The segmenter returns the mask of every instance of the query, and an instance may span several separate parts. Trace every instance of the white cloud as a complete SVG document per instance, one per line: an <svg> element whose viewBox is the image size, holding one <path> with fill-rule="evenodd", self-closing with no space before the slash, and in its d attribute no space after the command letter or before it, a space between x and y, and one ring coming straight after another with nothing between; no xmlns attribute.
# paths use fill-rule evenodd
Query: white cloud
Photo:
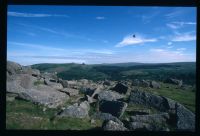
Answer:
<svg viewBox="0 0 200 136"><path fill-rule="evenodd" d="M171 45L172 45L172 42L169 42L166 44Z"/></svg>
<svg viewBox="0 0 200 136"><path fill-rule="evenodd" d="M122 41L118 43L115 47L121 47L133 45L136 45L148 42L155 42L158 40L154 38L150 39L145 38L138 36L134 38L135 37L129 36L125 36L127 37L124 37Z"/></svg>
<svg viewBox="0 0 200 136"><path fill-rule="evenodd" d="M184 34L179 34L173 37L172 40L172 41L177 42L183 42L188 41L192 41L196 40L196 35L192 35L188 33L182 33Z"/></svg>
<svg viewBox="0 0 200 136"><path fill-rule="evenodd" d="M152 19L156 17L156 16L161 12L157 10L157 11L140 16L142 17L143 24L144 23L145 24L150 23Z"/></svg>
<svg viewBox="0 0 200 136"><path fill-rule="evenodd" d="M45 50L58 51L65 51L65 50L61 48L57 48L43 45L37 44L24 43L16 42L8 42L8 45L16 45L20 46L29 47L41 50Z"/></svg>
<svg viewBox="0 0 200 136"><path fill-rule="evenodd" d="M99 16L95 18L98 20L104 20L106 18L102 16Z"/></svg>
<svg viewBox="0 0 200 136"><path fill-rule="evenodd" d="M166 18L169 19L175 18L180 16L183 15L184 11L185 12L183 9L177 8L175 10L165 15Z"/></svg>
<svg viewBox="0 0 200 136"><path fill-rule="evenodd" d="M177 51L185 51L187 49L185 48L178 48Z"/></svg>
<svg viewBox="0 0 200 136"><path fill-rule="evenodd" d="M165 24L170 28L173 29L178 29L184 27L186 25L196 25L196 23L194 22L173 22Z"/></svg>
<svg viewBox="0 0 200 136"><path fill-rule="evenodd" d="M179 62L194 61L195 61L195 55L193 54L189 54L183 53L183 50L177 50L173 51L175 50L159 49L150 49L150 55L148 55L152 57L148 57L152 60L154 60L154 62Z"/></svg>
<svg viewBox="0 0 200 136"><path fill-rule="evenodd" d="M14 12L8 12L8 16L19 17L34 17L38 18L45 17L70 17L66 15L51 14L38 14L28 13Z"/></svg>

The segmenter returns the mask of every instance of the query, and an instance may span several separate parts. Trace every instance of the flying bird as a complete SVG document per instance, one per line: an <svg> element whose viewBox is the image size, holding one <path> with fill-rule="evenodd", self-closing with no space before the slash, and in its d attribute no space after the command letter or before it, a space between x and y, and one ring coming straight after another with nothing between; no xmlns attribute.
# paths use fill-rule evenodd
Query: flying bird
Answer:
<svg viewBox="0 0 200 136"><path fill-rule="evenodd" d="M137 36L133 35L133 39L134 38Z"/></svg>

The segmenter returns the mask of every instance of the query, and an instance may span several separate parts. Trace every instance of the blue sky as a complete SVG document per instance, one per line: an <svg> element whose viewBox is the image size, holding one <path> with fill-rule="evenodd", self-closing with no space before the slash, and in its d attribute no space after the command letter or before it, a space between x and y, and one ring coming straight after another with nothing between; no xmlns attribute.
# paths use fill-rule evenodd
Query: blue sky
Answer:
<svg viewBox="0 0 200 136"><path fill-rule="evenodd" d="M40 63L69 63L73 62L90 64L105 63L138 62L149 63L181 62L188 61L196 61L196 8L192 7L148 7L118 6L114 7L108 6L29 6L21 6L8 6L7 47L7 59L13 61L17 62L23 65L28 65Z"/></svg>

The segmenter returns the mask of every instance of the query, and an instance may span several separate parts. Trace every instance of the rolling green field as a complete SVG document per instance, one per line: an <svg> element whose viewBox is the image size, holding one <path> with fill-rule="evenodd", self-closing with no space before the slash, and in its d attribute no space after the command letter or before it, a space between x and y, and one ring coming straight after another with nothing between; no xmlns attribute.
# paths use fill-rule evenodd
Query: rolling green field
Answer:
<svg viewBox="0 0 200 136"><path fill-rule="evenodd" d="M146 79L160 81L164 81L168 78L175 78L183 80L183 83L186 84L195 85L196 75L196 63L194 62L180 62L176 63L164 63L154 64L132 63L128 63L106 64L91 65L81 64L70 63L66 64L40 64L32 65L32 68L34 68L38 69L43 72L57 72L59 77L66 80L71 80L75 79L76 80L84 78L87 79L95 81L100 80L108 79L109 80L116 80L121 81L119 80L134 79Z"/></svg>

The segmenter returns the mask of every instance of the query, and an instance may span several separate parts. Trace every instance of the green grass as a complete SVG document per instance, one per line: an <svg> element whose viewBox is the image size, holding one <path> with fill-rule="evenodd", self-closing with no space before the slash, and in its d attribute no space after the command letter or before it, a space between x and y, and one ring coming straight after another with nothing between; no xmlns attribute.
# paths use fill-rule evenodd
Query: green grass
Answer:
<svg viewBox="0 0 200 136"><path fill-rule="evenodd" d="M98 127L101 127L102 123L102 121L98 120L96 120L95 124L91 124L89 118L80 119L76 118L64 117L60 118L56 117L52 120L52 119L59 110L55 109L51 109L47 108L45 112L43 112L43 107L41 106L35 105L30 102L19 100L15 100L12 102L7 101L6 106L6 128L9 129L23 129L44 130L42 129L49 130L87 130Z"/></svg>

